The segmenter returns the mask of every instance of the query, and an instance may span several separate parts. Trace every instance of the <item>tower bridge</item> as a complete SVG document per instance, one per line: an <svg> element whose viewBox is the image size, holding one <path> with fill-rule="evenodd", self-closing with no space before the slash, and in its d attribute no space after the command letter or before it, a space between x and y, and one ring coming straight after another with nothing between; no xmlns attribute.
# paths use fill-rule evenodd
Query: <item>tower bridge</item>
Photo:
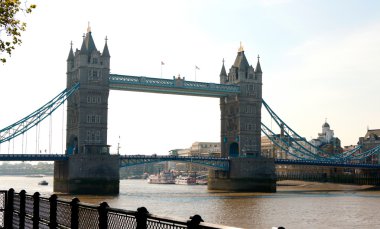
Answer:
<svg viewBox="0 0 380 229"><path fill-rule="evenodd" d="M223 61L219 76L220 84L189 81L184 78L167 79L115 74L110 74L110 54L106 40L102 52L98 51L92 37L92 32L88 30L80 49L73 50L71 45L67 61L67 74L66 89L56 97L39 109L18 122L0 130L0 144L6 142L24 133L47 117L67 99L66 146L65 154L0 154L0 160L9 161L54 161L54 192L93 194L117 194L119 190L119 167L164 161L182 161L200 164L210 168L208 189L243 191L259 191L272 192L276 191L276 183L275 164L306 165L379 169L380 165L371 165L360 162L365 158L379 153L380 145L376 145L364 152L356 148L341 155L330 155L324 152L318 152L305 142L300 142L303 138L286 125L262 99L262 72L259 57L255 68L249 64L242 45L239 49L234 63L227 72ZM221 158L165 156L147 156L135 155L123 156L110 154L107 142L108 114L108 98L110 90L133 91L220 98L221 122L220 140L221 144ZM261 135L262 131L278 147L297 158L299 160L286 160L265 158L261 154ZM261 122L261 112L262 104L281 129L281 134L277 135L269 128Z"/></svg>
<svg viewBox="0 0 380 229"><path fill-rule="evenodd" d="M220 84L188 81L183 78L163 79L114 74L110 74L110 55L107 40L102 53L98 51L92 37L90 29L85 36L80 50L73 51L71 46L67 61L67 89L78 83L80 87L67 101L67 131L66 135L68 160L55 162L54 191L79 192L83 190L97 190L96 192L103 190L113 193L118 193L119 186L118 167L118 157L109 153L109 148L107 144L108 100L109 90L137 91L158 93L213 97L220 98L221 116L221 147L222 157L231 157L228 164L230 166L228 172L224 169L210 172L209 189L218 189L264 191L275 191L275 173L273 160L260 157L262 82L262 73L259 59L255 70L247 61L243 47L239 49L237 57L228 74L223 63L220 75ZM243 159L242 156L252 156Z"/></svg>

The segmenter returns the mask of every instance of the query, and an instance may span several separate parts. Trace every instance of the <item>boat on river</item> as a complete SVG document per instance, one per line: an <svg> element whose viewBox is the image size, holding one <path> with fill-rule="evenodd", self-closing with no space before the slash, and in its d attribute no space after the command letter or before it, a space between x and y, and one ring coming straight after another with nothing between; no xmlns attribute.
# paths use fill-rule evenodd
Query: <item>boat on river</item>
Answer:
<svg viewBox="0 0 380 229"><path fill-rule="evenodd" d="M191 176L183 176L182 175L178 176L175 180L175 184L190 185L195 185L196 183L196 178Z"/></svg>
<svg viewBox="0 0 380 229"><path fill-rule="evenodd" d="M201 185L207 185L208 184L208 180L206 179L198 179L197 177L196 182L196 184Z"/></svg>
<svg viewBox="0 0 380 229"><path fill-rule="evenodd" d="M175 178L172 172L168 171L163 171L155 175L150 175L147 180L149 184L175 184Z"/></svg>
<svg viewBox="0 0 380 229"><path fill-rule="evenodd" d="M38 182L38 185L48 185L48 182L45 180L41 180L43 181Z"/></svg>

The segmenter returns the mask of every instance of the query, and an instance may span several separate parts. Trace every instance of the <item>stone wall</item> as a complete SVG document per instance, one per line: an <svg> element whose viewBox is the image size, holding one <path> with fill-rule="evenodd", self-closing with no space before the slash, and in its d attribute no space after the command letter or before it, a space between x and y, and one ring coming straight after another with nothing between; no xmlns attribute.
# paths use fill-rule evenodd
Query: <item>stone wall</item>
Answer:
<svg viewBox="0 0 380 229"><path fill-rule="evenodd" d="M71 155L68 161L63 161L55 162L54 175L54 192L59 192L75 194L119 194L119 157L116 155Z"/></svg>
<svg viewBox="0 0 380 229"><path fill-rule="evenodd" d="M209 172L208 189L213 190L241 191L258 192L276 192L276 178L274 160L260 157L258 158L234 158L230 159L230 171L210 170Z"/></svg>

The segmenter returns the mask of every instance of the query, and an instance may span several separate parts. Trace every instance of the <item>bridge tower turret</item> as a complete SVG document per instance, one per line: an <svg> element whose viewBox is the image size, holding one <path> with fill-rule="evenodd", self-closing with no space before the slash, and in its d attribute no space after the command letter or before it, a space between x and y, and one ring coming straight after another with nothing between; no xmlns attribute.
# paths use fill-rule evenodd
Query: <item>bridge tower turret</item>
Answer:
<svg viewBox="0 0 380 229"><path fill-rule="evenodd" d="M54 191L58 191L72 193L98 193L111 194L119 192L119 172L118 157L115 155L110 155L107 143L108 100L109 90L110 55L107 42L107 37L102 53L97 49L92 36L91 28L88 27L87 32L83 37L81 49L74 52L71 45L67 62L67 88L71 88L75 84L79 82L81 87L68 99L67 106L67 123L66 146L66 154L69 155L69 161L65 162L56 162L55 169L55 176Z"/></svg>
<svg viewBox="0 0 380 229"><path fill-rule="evenodd" d="M256 70L249 64L244 52L241 44L234 62L227 75L223 61L222 69L220 75L220 83L223 84L235 85L240 87L240 93L236 95L231 95L220 99L221 119L221 151L222 157L230 157L230 171L210 171L209 174L208 188L216 190L249 191L271 192L276 191L276 181L274 160L265 158L261 156L261 116L262 94L262 72L259 57L256 66Z"/></svg>

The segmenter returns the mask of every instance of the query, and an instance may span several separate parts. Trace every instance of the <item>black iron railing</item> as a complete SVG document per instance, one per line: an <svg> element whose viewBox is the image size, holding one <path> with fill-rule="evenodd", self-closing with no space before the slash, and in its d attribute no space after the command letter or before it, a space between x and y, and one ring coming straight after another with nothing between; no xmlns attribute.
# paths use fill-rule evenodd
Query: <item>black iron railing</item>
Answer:
<svg viewBox="0 0 380 229"><path fill-rule="evenodd" d="M137 211L131 211L113 208L109 207L106 201L98 205L85 204L80 202L78 198L73 198L71 201L60 199L54 194L49 197L43 197L37 192L32 195L27 195L25 191L23 190L16 194L13 189L5 191L0 191L0 228L28 228L35 229L39 228L46 229L56 228L87 229L121 229L119 228L128 229L184 229L188 228L213 229L219 228L223 229L232 228L224 226L201 222L199 215L192 216L190 220L179 220L165 217L160 217L149 213L145 207L138 208Z"/></svg>

